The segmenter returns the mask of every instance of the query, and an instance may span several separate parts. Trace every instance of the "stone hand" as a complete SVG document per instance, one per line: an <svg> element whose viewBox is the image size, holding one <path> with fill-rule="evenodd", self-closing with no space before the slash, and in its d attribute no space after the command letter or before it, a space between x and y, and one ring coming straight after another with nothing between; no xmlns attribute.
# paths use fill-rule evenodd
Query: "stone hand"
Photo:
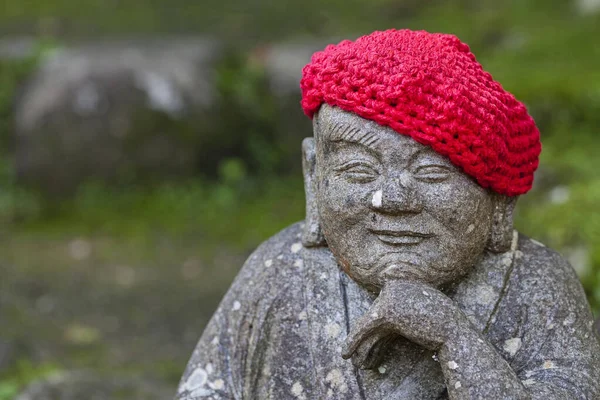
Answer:
<svg viewBox="0 0 600 400"><path fill-rule="evenodd" d="M451 299L438 290L421 283L395 280L388 281L368 312L358 320L348 336L342 355L346 359L352 357L353 364L361 368L368 369L376 367L380 360L382 352L389 341L397 336L401 336L430 350L438 350L452 334L458 332L458 325L467 319Z"/></svg>

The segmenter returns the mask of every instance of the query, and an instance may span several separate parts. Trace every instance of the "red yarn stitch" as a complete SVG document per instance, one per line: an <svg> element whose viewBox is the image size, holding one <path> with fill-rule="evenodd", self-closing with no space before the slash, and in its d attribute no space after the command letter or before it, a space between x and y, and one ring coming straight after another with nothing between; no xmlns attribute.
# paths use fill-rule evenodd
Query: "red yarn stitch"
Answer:
<svg viewBox="0 0 600 400"><path fill-rule="evenodd" d="M389 127L401 134L407 135L447 157L484 187L509 196L520 195L530 190L541 150L539 131L524 105L518 101L487 73L477 61L467 45L452 35L405 30L376 31L353 42L348 40L329 46L312 56L311 63L304 67L301 83L303 110L311 119L324 102Z"/></svg>

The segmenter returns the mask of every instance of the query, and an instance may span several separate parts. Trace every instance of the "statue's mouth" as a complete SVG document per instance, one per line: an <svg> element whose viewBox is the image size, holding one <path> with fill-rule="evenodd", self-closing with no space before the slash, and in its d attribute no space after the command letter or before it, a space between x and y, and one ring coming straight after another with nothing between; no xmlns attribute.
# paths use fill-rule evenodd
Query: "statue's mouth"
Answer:
<svg viewBox="0 0 600 400"><path fill-rule="evenodd" d="M370 232L377 236L379 240L387 244L396 245L414 245L419 244L427 239L432 237L434 234L413 231L405 230L385 230L369 229Z"/></svg>

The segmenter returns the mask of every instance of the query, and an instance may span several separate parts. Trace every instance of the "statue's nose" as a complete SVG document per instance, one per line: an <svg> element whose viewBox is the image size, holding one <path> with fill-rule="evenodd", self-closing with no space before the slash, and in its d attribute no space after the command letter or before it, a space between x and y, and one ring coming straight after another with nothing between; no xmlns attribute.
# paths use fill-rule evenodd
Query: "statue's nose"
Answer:
<svg viewBox="0 0 600 400"><path fill-rule="evenodd" d="M391 177L387 179L380 189L373 192L370 201L370 206L374 211L391 214L414 213L420 213L424 207L420 196L415 187L414 183L406 172L396 177Z"/></svg>

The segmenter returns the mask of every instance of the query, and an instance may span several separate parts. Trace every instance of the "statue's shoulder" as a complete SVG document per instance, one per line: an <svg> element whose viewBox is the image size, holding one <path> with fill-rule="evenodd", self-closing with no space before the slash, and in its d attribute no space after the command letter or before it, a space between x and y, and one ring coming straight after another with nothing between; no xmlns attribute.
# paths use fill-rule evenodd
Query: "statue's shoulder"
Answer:
<svg viewBox="0 0 600 400"><path fill-rule="evenodd" d="M252 252L244 264L233 284L233 288L243 287L247 291L257 293L267 290L280 290L284 287L295 283L302 278L302 254L305 250L301 241L303 222L298 222L285 228L265 241Z"/></svg>
<svg viewBox="0 0 600 400"><path fill-rule="evenodd" d="M565 296L579 299L585 303L585 295L577 274L568 261L556 251L536 240L519 233L518 247L515 256L515 263L512 275L514 281L518 282L524 296L539 296L541 292L546 296L558 298Z"/></svg>

